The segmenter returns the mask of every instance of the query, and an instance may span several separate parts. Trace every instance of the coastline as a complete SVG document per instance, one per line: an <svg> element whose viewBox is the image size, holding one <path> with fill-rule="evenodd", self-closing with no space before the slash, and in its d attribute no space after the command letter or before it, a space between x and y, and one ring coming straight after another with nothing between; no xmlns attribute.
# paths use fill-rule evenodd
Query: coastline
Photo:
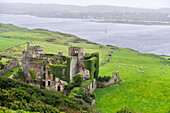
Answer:
<svg viewBox="0 0 170 113"><path fill-rule="evenodd" d="M139 48L131 48L131 46L128 47L128 45L124 47L125 46L118 45L118 43L107 43L107 40L105 43L101 42L98 41L100 41L100 37L99 39L96 38L95 40L88 38L87 38L84 36L79 35L79 32L84 33L84 32L86 33L88 32L92 34L93 36L93 31L84 31L83 32L84 28L77 32L77 28L74 28L74 31L72 32L73 31L69 32L68 30L66 31L58 29L55 29L55 27L50 29L51 25L49 28L49 26L45 27L46 26L40 26L40 27L38 26L37 28L41 28L51 30L49 31L63 32L61 33L73 34L78 37L81 37L83 39L90 40L94 43L96 43L96 42L101 44L102 45L106 45L110 44L110 45L122 48L128 48L132 49L136 51L138 51L142 53L152 53L158 55L166 55L166 56L170 55L170 54L165 51L161 52L155 52L155 53L151 51L147 50L149 51L141 51L139 46ZM104 27L102 27L98 29L100 33L104 36L106 36L106 37L110 35L110 30L109 32L110 28L106 26L108 25L106 23L105 27L106 25L105 29L109 30L108 31L107 35L106 33L104 33ZM81 21L79 21L77 22L82 23L82 25L86 24L86 22L81 22L84 20L87 21L86 19L77 19L79 20L83 20ZM124 26L122 25L124 24L125 27L130 25L126 25L125 23L119 24L121 23L117 24L115 23L113 24L118 25L120 24L121 25L120 27ZM16 25L15 22L13 22L9 21L8 24L9 22L17 26L24 27L26 27L24 26ZM138 26L141 27L145 27L143 28L150 26L149 24L148 26L146 25L141 24L141 25ZM29 28L29 26L25 26L27 27L26 28L32 29L36 28L36 26L35 24L34 28ZM76 21L76 19L73 23L72 21L68 24L72 24L78 21ZM138 25L136 24L131 24L132 27L137 27L134 25ZM68 18L63 18L65 19L64 22L67 21ZM168 27L169 29L169 26L165 25L167 26L161 26L162 27ZM88 23L92 26L93 24L93 22L91 25L90 23L90 22ZM9 14L4 14L4 16L7 15ZM151 28L155 27L155 26L150 25L153 27ZM62 18L60 18L59 23L60 21ZM100 25L98 24L94 24L95 25ZM13 14L11 15L15 15L17 14ZM32 17L36 17L38 16L34 16ZM156 27L161 27L159 26L157 26ZM95 36L97 37L96 33ZM20 16L25 16L23 15L22 15ZM26 16L31 16L29 15L28 15ZM102 25L101 23L100 27ZM103 28L103 31L100 30L102 30ZM111 24L110 26L112 26ZM117 29L116 27L115 29ZM108 38L110 38L109 36ZM111 40L112 42L112 39Z"/></svg>
<svg viewBox="0 0 170 113"><path fill-rule="evenodd" d="M40 16L36 15L22 14L8 14L0 13L0 15L14 15L21 16L19 15L25 16L23 15L28 16L30 16L42 18L51 18L62 19L77 20L82 20L84 22L94 22L103 23L107 23L122 24L137 25L159 25L166 26L170 26L170 22L164 21L144 21L140 20L142 21L128 20L106 20L92 19L78 18L65 18L61 17L63 18L57 17L52 17Z"/></svg>
<svg viewBox="0 0 170 113"><path fill-rule="evenodd" d="M161 25L170 26L170 22L165 22L151 21L130 21L126 20L128 21L114 20L87 20L87 22L92 22L105 23L109 23L122 24L138 25Z"/></svg>

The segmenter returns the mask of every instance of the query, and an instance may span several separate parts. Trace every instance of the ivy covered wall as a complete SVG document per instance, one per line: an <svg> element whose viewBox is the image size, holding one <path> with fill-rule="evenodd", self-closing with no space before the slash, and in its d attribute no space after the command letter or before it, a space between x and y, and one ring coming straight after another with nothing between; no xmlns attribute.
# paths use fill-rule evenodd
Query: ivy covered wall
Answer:
<svg viewBox="0 0 170 113"><path fill-rule="evenodd" d="M99 53L92 53L94 54L90 54L92 55L84 58L86 59L83 61L85 65L86 69L88 69L90 72L90 79L93 80L94 80L95 77L95 79L98 78L99 68Z"/></svg>
<svg viewBox="0 0 170 113"><path fill-rule="evenodd" d="M67 81L69 84L70 80L70 66L71 58L69 57L67 57L67 65L61 65L63 64L59 65L51 65L53 64L49 65L50 69L50 72L55 76L60 79L64 81ZM65 69L65 75L63 75L63 69Z"/></svg>

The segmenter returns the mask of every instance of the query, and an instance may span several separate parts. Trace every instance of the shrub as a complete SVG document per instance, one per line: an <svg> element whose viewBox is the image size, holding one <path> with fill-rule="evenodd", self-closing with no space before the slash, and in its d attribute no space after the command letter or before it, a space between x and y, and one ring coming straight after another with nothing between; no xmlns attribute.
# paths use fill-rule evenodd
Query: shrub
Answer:
<svg viewBox="0 0 170 113"><path fill-rule="evenodd" d="M110 76L106 76L102 77L100 75L97 79L97 81L102 82L107 82L112 78Z"/></svg>
<svg viewBox="0 0 170 113"><path fill-rule="evenodd" d="M32 79L35 79L36 75L36 73L34 71L30 70L29 71L29 72L31 76Z"/></svg>
<svg viewBox="0 0 170 113"><path fill-rule="evenodd" d="M43 89L40 89L37 87L23 83L8 78L4 78L0 77L0 105L2 105L11 109L18 110L22 110L34 112L38 112L43 113L43 112L52 113L58 113L59 111L57 108L61 106L65 106L69 108L70 109L77 111L81 111L80 112L85 110L84 104L79 100L73 97L68 97L56 91ZM90 110L89 108L85 111L90 112L91 112L91 108Z"/></svg>
<svg viewBox="0 0 170 113"><path fill-rule="evenodd" d="M71 91L74 87L74 82L71 82L68 84L63 85L64 90Z"/></svg>
<svg viewBox="0 0 170 113"><path fill-rule="evenodd" d="M21 70L23 69L18 69L18 72L15 74L14 74L13 78L16 79L21 79L25 77L25 75L23 71Z"/></svg>
<svg viewBox="0 0 170 113"><path fill-rule="evenodd" d="M5 64L4 66L2 62L0 62L0 70L2 70L5 66Z"/></svg>
<svg viewBox="0 0 170 113"><path fill-rule="evenodd" d="M132 113L129 109L125 108L124 109L122 108L121 110L116 112L117 113Z"/></svg>
<svg viewBox="0 0 170 113"><path fill-rule="evenodd" d="M75 74L77 75L73 76L74 84L75 87L77 87L81 85L83 81L83 75L79 74Z"/></svg>
<svg viewBox="0 0 170 113"><path fill-rule="evenodd" d="M71 92L70 96L73 96L77 98L82 99L86 102L89 103L91 102L91 99L95 99L95 94L94 93L90 93L84 92L84 88L82 87L75 87Z"/></svg>

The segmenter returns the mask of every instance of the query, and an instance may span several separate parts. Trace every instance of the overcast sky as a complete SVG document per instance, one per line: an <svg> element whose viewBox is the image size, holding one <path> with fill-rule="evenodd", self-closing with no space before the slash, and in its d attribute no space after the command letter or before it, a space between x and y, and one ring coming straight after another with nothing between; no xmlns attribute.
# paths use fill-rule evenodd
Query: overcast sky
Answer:
<svg viewBox="0 0 170 113"><path fill-rule="evenodd" d="M106 5L121 6L136 7L145 8L156 9L166 7L170 8L170 0L0 0L0 3L13 3L17 2L32 3L54 3L58 4L75 5L79 5L83 6L92 5Z"/></svg>

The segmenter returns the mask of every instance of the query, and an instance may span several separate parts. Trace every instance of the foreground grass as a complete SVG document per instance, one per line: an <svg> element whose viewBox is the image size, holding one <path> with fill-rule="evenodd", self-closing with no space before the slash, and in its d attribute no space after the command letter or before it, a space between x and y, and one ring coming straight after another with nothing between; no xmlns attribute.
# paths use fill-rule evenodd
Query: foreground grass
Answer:
<svg viewBox="0 0 170 113"><path fill-rule="evenodd" d="M112 58L111 62L107 64L100 68L100 76L112 76L112 72L119 72L121 77L124 81L120 83L112 85L108 87L99 89L96 89L95 94L96 92L96 103L95 108L100 111L106 113L114 113L122 108L127 108L131 109L136 112L158 113L166 113L170 111L170 81L170 67L162 64L160 61L161 59L149 55L143 54L125 49L120 49L116 51L115 51Z"/></svg>

